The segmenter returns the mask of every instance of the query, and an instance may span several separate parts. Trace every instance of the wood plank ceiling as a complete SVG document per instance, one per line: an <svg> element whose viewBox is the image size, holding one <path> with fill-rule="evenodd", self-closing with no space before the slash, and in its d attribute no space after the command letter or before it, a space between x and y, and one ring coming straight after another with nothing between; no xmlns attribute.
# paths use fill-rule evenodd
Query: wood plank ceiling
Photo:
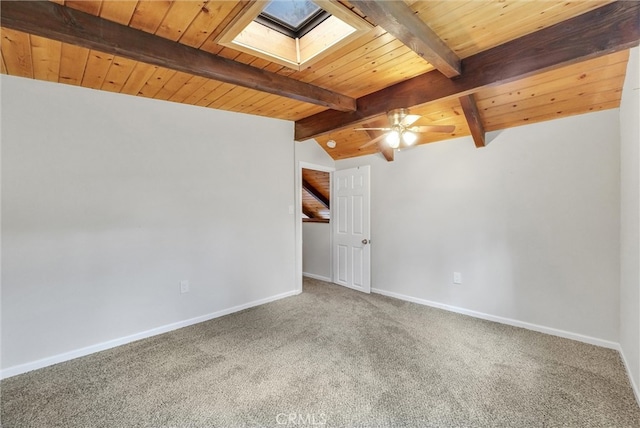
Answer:
<svg viewBox="0 0 640 428"><path fill-rule="evenodd" d="M76 37L90 37L88 30L73 38L26 23L10 2L1 1L1 73L168 101L295 121L297 140L314 137L335 160L383 151L390 161L394 155L380 145L359 148L375 135L352 129L365 123L386 127L385 111L395 107L411 107L411 113L421 115L419 125L455 125L455 131L449 134L421 134L419 145L472 134L478 146L483 144L484 132L619 106L629 48L638 44L640 9L635 1L612 4L611 0L575 1L460 1L456 0L388 2L393 11L380 13L375 2L338 2L371 23L371 31L300 71L216 44L219 34L246 10L251 1L157 1L86 1L56 0L52 17L65 16L60 22L83 21L71 13L75 10L152 35L141 47L159 41L158 48L190 48L176 53L201 62L200 68L161 58L159 53L130 54L140 47L133 42L128 47L103 45L107 53L95 48L101 41L82 45ZM218 67L235 67L238 63L245 83L215 74ZM461 76L456 77L456 68L440 64L434 49L459 60ZM408 14L415 18L392 21L393 15ZM334 149L325 146L328 139L338 142ZM267 89L260 79L278 86ZM32 8L38 8L39 2L24 2ZM434 40L441 44L435 48L428 44ZM535 46L537 40L543 40L546 46ZM424 36L430 31L436 39ZM438 71L426 58L438 66Z"/></svg>
<svg viewBox="0 0 640 428"><path fill-rule="evenodd" d="M302 221L309 222L329 222L330 216L330 174L327 172L302 168L302 209L304 216Z"/></svg>

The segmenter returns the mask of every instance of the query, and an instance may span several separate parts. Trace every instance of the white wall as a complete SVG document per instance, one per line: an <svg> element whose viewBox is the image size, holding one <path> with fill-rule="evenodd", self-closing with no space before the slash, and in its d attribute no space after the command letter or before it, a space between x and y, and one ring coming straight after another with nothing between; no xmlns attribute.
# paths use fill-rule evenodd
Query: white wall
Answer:
<svg viewBox="0 0 640 428"><path fill-rule="evenodd" d="M294 148L292 123L6 76L2 75L2 368L6 369L163 326L290 293L295 290L295 217L288 211L294 204ZM191 293L179 294L179 280L190 280Z"/></svg>
<svg viewBox="0 0 640 428"><path fill-rule="evenodd" d="M323 148L314 140L307 140L295 144L295 153L296 165L300 162L322 166L330 168L335 168L335 162Z"/></svg>
<svg viewBox="0 0 640 428"><path fill-rule="evenodd" d="M332 276L331 269L331 223L324 223L307 222L302 223L303 235L303 274L310 277L327 281L331 281Z"/></svg>
<svg viewBox="0 0 640 428"><path fill-rule="evenodd" d="M635 387L636 395L639 401L640 371L640 214L640 92L640 72L638 47L631 51L622 97L620 112L621 146L621 246L620 250L621 262L620 303L620 343L623 355Z"/></svg>
<svg viewBox="0 0 640 428"><path fill-rule="evenodd" d="M421 146L396 154L395 162L386 162L380 155L337 161L336 170L369 163L372 167L372 287L382 291L586 336L612 346L618 341L619 279L619 220L620 158L618 110L611 110L508 129L500 132L486 148L476 149L471 139L465 138ZM452 286L453 271L461 272L463 284Z"/></svg>

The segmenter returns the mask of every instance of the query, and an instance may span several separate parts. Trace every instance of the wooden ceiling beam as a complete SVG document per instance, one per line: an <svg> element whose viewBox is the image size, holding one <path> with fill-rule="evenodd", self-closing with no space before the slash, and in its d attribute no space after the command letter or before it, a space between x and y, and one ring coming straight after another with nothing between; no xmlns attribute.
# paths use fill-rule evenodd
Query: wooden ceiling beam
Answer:
<svg viewBox="0 0 640 428"><path fill-rule="evenodd" d="M316 217L314 213L306 207L303 204L302 211L304 215L305 215L310 219L315 219Z"/></svg>
<svg viewBox="0 0 640 428"><path fill-rule="evenodd" d="M328 209L330 208L330 203L328 199L316 188L310 183L304 179L302 179L302 186L304 190L305 190L313 197L325 207Z"/></svg>
<svg viewBox="0 0 640 428"><path fill-rule="evenodd" d="M377 144L377 146L379 151L388 162L390 162L394 161L394 149L393 149L387 145L380 141Z"/></svg>
<svg viewBox="0 0 640 428"><path fill-rule="evenodd" d="M1 6L0 22L2 27L12 29L126 58L260 91L322 106L341 111L355 111L355 100L350 97L290 78L246 65L142 31L48 1L2 1Z"/></svg>
<svg viewBox="0 0 640 428"><path fill-rule="evenodd" d="M377 24L431 64L448 78L459 76L461 72L461 60L433 30L419 18L411 8L402 1L385 1L351 0L350 3L357 7Z"/></svg>
<svg viewBox="0 0 640 428"><path fill-rule="evenodd" d="M392 162L394 159L394 150L382 141L377 141L377 146L378 150L388 162ZM381 134L367 129L367 133L371 139L376 139Z"/></svg>
<svg viewBox="0 0 640 428"><path fill-rule="evenodd" d="M481 120L479 111L473 94L469 94L459 98L459 100L465 117L472 137L477 148L485 147L485 130Z"/></svg>
<svg viewBox="0 0 640 428"><path fill-rule="evenodd" d="M295 139L301 141L328 133L335 130L357 125L395 108L405 108L464 96L490 85L502 84L536 74L637 46L640 40L640 2L630 1L615 2L469 57L462 61L463 75L451 80L435 70L407 80L357 99L357 110L353 112L340 112L328 110L300 120L295 123Z"/></svg>

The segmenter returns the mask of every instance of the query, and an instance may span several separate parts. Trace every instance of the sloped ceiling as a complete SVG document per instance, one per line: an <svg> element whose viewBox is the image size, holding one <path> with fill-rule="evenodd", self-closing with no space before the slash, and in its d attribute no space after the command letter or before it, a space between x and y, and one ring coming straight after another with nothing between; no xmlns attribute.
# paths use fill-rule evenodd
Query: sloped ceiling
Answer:
<svg viewBox="0 0 640 428"><path fill-rule="evenodd" d="M422 115L419 125L450 124L456 127L451 134L422 134L419 145L471 134L480 148L485 132L571 115L618 107L629 48L639 44L640 2L583 1L409 1L401 2L333 1L372 25L370 31L303 70L296 70L218 44L219 34L257 2L247 1L59 1L51 2L1 2L1 73L126 94L295 121L296 139L315 138L335 160L379 152L391 161L394 153L380 143L360 148L377 134L352 130L365 124L386 125L386 111L400 107L411 107L411 113ZM330 138L338 143L332 150L325 145Z"/></svg>
<svg viewBox="0 0 640 428"><path fill-rule="evenodd" d="M313 221L328 222L330 219L330 174L327 172L302 168L302 210L305 217L303 221Z"/></svg>

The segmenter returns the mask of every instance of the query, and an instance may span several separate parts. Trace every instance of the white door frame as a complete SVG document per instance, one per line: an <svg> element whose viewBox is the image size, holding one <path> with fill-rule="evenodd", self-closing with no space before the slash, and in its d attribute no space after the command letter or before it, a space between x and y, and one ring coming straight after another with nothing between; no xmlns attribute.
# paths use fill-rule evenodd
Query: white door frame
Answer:
<svg viewBox="0 0 640 428"><path fill-rule="evenodd" d="M330 173L330 217L332 217L333 197L332 184L333 186L333 173L336 168L300 161L298 161L295 176L295 203L296 209L295 213L296 221L295 229L296 243L296 265L295 269L296 279L295 277L296 291L302 293L303 272L302 265L302 199L301 195L302 191L302 169L311 169ZM333 279L333 242L332 233L330 233L330 271Z"/></svg>

